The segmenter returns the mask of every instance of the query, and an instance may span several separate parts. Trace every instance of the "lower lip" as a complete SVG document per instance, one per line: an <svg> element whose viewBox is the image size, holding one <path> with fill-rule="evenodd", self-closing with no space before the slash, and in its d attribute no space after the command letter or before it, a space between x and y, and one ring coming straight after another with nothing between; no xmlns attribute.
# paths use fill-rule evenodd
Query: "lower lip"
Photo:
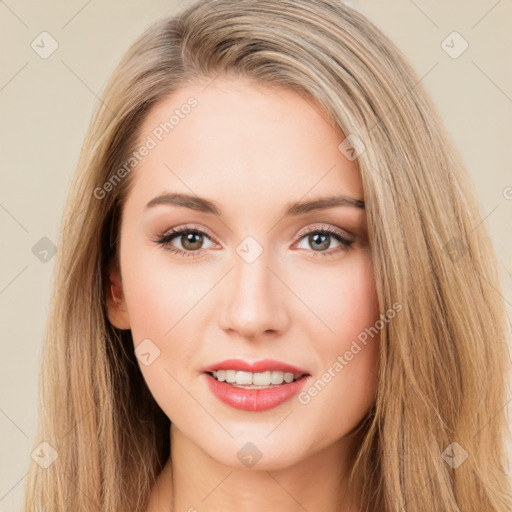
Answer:
<svg viewBox="0 0 512 512"><path fill-rule="evenodd" d="M259 389L247 389L235 387L225 382L221 382L206 372L207 383L210 389L217 398L226 404L237 409L249 411L264 411L275 407L290 399L300 391L305 384L309 376L304 376L297 380L292 382L269 388Z"/></svg>

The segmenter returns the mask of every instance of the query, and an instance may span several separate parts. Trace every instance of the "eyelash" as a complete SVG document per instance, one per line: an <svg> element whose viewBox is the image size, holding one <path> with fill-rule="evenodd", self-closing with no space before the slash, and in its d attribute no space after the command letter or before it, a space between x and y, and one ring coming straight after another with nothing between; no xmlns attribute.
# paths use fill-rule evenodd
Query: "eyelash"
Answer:
<svg viewBox="0 0 512 512"><path fill-rule="evenodd" d="M169 244L175 238L184 233L191 233L201 235L205 235L211 239L211 237L205 232L194 227L184 226L179 228L175 228L157 237L154 242L161 245L164 249L176 254L187 257L198 257L205 249L201 249L193 251L187 251L175 248ZM334 237L334 238L343 245L333 250L325 251L313 251L315 255L327 257L349 249L354 242L354 240L348 238L338 231L328 227L323 227L321 228L315 228L303 234L299 237L299 241L305 237L313 233L318 233Z"/></svg>

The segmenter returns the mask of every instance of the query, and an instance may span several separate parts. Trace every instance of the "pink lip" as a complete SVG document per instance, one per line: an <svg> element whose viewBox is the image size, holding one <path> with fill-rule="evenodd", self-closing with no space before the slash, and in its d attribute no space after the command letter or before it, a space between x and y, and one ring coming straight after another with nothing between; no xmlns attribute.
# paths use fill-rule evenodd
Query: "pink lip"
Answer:
<svg viewBox="0 0 512 512"><path fill-rule="evenodd" d="M254 362L248 362L238 359L229 359L208 366L201 369L205 374L209 388L216 397L224 403L235 408L248 411L261 411L273 408L290 399L299 392L310 376L307 371L297 367L277 360L267 359ZM256 373L268 371L280 371L297 375L302 375L302 377L290 383L284 383L278 386L261 389L247 389L234 387L226 382L221 382L215 379L210 373L217 370L229 370L244 371Z"/></svg>
<svg viewBox="0 0 512 512"><path fill-rule="evenodd" d="M293 382L273 387L262 389L247 389L235 387L225 382L217 381L214 377L207 373L204 374L210 390L220 401L234 408L247 411L264 411L275 407L290 399L300 391L311 376L304 376Z"/></svg>
<svg viewBox="0 0 512 512"><path fill-rule="evenodd" d="M280 361L270 359L266 359L254 362L248 362L238 359L229 359L208 366L202 369L202 372L209 373L218 370L227 370L231 369L239 371L246 371L256 373L275 370L274 371L290 372L299 375L309 374L307 371Z"/></svg>

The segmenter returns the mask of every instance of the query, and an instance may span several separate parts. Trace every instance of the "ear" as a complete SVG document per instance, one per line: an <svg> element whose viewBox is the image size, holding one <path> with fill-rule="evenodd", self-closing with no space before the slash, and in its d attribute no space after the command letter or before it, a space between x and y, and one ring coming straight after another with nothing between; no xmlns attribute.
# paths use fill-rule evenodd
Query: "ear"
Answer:
<svg viewBox="0 0 512 512"><path fill-rule="evenodd" d="M106 297L108 318L111 324L115 327L122 330L130 330L130 322L122 287L121 277L119 268L115 264L111 264L109 274L109 283L105 291Z"/></svg>

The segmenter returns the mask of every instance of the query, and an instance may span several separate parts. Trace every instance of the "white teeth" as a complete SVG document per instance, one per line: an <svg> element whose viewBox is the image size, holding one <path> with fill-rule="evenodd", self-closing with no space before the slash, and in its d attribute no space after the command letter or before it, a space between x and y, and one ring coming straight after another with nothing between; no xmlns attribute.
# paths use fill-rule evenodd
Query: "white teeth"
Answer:
<svg viewBox="0 0 512 512"><path fill-rule="evenodd" d="M269 371L254 373L245 371L227 370L218 370L212 372L213 377L222 382L223 381L240 385L253 385L262 386L279 385L284 382L289 383L303 376L299 374L296 375L290 372L274 371Z"/></svg>
<svg viewBox="0 0 512 512"><path fill-rule="evenodd" d="M260 373L254 373L252 376L252 384L257 385L268 385L272 383L271 378L271 376L272 372L268 371Z"/></svg>
<svg viewBox="0 0 512 512"><path fill-rule="evenodd" d="M235 382L238 384L250 385L253 384L253 377L251 372L239 371L237 371L236 374Z"/></svg>

